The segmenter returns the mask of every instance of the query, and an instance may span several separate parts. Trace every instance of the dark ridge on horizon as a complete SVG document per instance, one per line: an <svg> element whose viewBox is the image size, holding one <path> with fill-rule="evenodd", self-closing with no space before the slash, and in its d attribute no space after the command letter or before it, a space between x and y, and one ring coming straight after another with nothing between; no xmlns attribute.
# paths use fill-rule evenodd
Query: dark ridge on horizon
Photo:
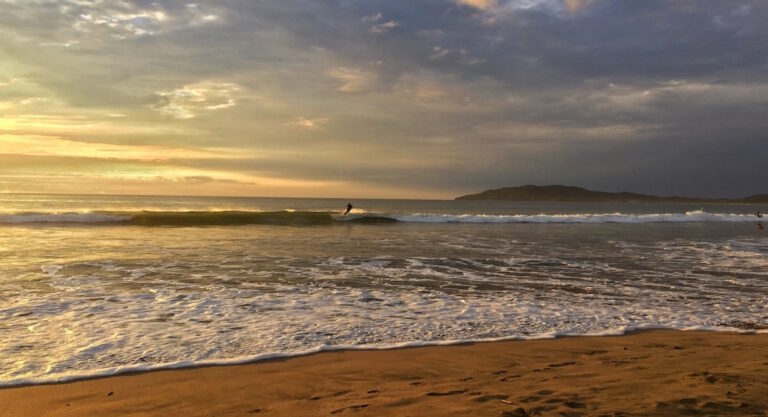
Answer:
<svg viewBox="0 0 768 417"><path fill-rule="evenodd" d="M717 198L704 198L673 196L664 197L660 196L627 192L610 192L594 191L579 187L560 185L539 186L535 185L523 185L525 186L510 187L488 190L475 194L466 195L455 198L455 200L493 200L516 201L542 201L565 202L648 202L699 203L732 203L755 204L768 203L768 194L759 194L737 199Z"/></svg>

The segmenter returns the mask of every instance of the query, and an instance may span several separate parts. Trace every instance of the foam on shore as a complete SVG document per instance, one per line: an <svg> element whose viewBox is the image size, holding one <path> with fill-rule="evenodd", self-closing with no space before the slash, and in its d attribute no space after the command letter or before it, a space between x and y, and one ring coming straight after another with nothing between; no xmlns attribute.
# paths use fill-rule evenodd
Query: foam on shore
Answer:
<svg viewBox="0 0 768 417"><path fill-rule="evenodd" d="M590 337L623 336L638 331L653 330L703 331L748 334L768 334L768 330L747 330L730 327L708 326L693 326L681 328L676 328L669 326L647 324L649 325L632 326L582 334L566 332L552 332L528 336L514 336L487 338L478 338L459 340L407 342L377 345L326 345L298 352L272 352L248 356L222 359L190 360L184 360L166 363L120 366L95 370L66 373L37 378L18 379L0 384L0 388L62 383L141 372L214 366L226 366L248 364L277 359L295 358L325 352L348 351L370 351L439 346L450 346L474 343L488 343L521 340L540 340L567 337Z"/></svg>

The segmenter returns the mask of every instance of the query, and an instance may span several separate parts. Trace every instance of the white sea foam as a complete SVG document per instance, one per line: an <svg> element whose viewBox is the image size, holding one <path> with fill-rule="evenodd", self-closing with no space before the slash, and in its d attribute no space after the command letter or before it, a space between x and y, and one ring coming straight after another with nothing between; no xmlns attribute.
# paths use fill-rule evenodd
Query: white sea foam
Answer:
<svg viewBox="0 0 768 417"><path fill-rule="evenodd" d="M604 223L662 223L713 222L742 222L755 220L753 215L730 213L710 213L700 210L683 213L656 213L648 214L602 213L554 214L520 214L504 215L470 214L453 215L443 214L419 213L407 215L398 215L392 216L399 221L408 222L437 223L593 223L597 224Z"/></svg>
<svg viewBox="0 0 768 417"><path fill-rule="evenodd" d="M124 222L130 220L130 217L114 215L86 212L70 212L66 213L10 213L0 214L0 224L18 224L41 223L107 223Z"/></svg>
<svg viewBox="0 0 768 417"><path fill-rule="evenodd" d="M751 334L768 334L768 330L747 330L730 327L714 326L692 326L680 328L662 325L649 324L645 325L628 326L583 334L563 332L551 332L527 336L511 336L488 338L474 338L454 340L432 341L418 341L386 344L358 345L325 345L310 349L294 352L271 352L254 355L222 359L192 360L184 360L173 362L153 364L128 365L84 371L63 372L36 378L21 378L8 382L0 382L0 387L12 387L28 385L50 384L105 377L129 373L188 368L207 366L228 366L254 363L274 359L294 358L324 352L353 351L370 351L437 346L448 346L472 343L489 343L494 342L553 339L567 337L589 337L620 336L643 330L661 330L706 331Z"/></svg>
<svg viewBox="0 0 768 417"><path fill-rule="evenodd" d="M636 329L656 328L734 331L733 318L758 324L768 312L765 295L754 290L764 287L762 276L742 279L743 286L725 289L709 275L693 276L667 284L655 283L665 271L649 273L638 281L608 282L599 278L601 269L614 274L628 271L597 263L570 261L529 255L502 260L435 258L323 258L307 264L295 259L263 258L249 261L261 265L271 261L271 273L288 274L303 285L247 279L245 265L227 263L207 270L206 260L168 263L151 267L110 262L43 265L40 271L50 277L46 291L22 291L0 307L0 317L15 337L0 344L8 373L1 375L0 386L54 382L135 371L245 362L338 349L369 349L582 335L615 335ZM714 247L705 256L717 256L718 248ZM583 270L584 279L573 276Z"/></svg>
<svg viewBox="0 0 768 417"><path fill-rule="evenodd" d="M53 382L142 370L236 363L339 349L372 349L495 340L542 338L571 335L613 335L640 328L766 331L768 322L768 239L757 228L710 223L750 220L755 217L696 211L673 215L702 223L686 227L637 227L632 230L605 222L607 216L632 219L661 215L603 214L533 215L542 219L601 219L590 227L509 227L421 225L417 227L206 227L202 228L64 227L5 227L0 235L0 321L4 337L0 338L0 385ZM450 215L414 214L424 224L423 218L451 221ZM474 216L478 218L519 222L520 216Z"/></svg>

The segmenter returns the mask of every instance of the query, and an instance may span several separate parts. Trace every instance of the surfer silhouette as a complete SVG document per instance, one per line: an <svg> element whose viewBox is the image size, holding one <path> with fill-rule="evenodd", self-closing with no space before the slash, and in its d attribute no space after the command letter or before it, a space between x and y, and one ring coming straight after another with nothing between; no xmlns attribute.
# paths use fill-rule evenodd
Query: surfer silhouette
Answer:
<svg viewBox="0 0 768 417"><path fill-rule="evenodd" d="M758 218L762 218L763 216L763 215L759 210L756 214L756 215Z"/></svg>
<svg viewBox="0 0 768 417"><path fill-rule="evenodd" d="M345 210L343 214L344 215L346 216L349 212L350 213L353 207L351 203L349 203L345 206Z"/></svg>

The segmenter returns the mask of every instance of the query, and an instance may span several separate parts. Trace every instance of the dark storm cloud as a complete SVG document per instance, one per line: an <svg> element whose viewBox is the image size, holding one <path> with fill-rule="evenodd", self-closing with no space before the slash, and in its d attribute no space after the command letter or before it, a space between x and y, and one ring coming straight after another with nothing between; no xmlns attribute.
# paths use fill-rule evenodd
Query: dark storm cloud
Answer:
<svg viewBox="0 0 768 417"><path fill-rule="evenodd" d="M221 1L213 2L161 1L0 1L0 49L12 62L0 67L8 75L25 76L35 85L35 95L45 90L65 107L125 113L130 121L174 127L188 133L157 136L157 144L233 147L260 155L248 161L177 161L180 166L300 179L342 180L349 177L368 184L436 189L448 194L523 183L566 183L606 189L659 193L733 196L767 191L761 182L768 172L760 157L768 152L768 3L761 0L612 1L504 0L497 2L350 0ZM97 136L82 134L79 139L130 143L130 135ZM23 91L6 89L0 83L0 99L24 100Z"/></svg>

